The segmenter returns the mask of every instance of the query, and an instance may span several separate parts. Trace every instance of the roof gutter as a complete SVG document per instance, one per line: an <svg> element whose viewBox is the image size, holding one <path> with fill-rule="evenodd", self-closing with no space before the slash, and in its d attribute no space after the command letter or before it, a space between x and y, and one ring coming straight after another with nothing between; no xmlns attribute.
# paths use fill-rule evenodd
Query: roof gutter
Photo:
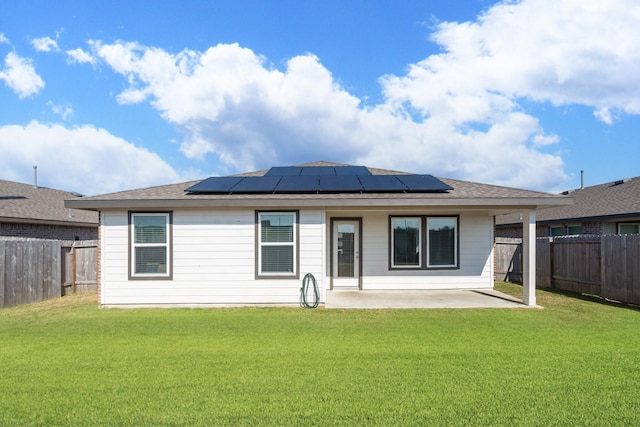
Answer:
<svg viewBox="0 0 640 427"><path fill-rule="evenodd" d="M241 198L191 199L101 199L97 200L83 199L65 200L65 207L69 208L91 210L118 209L162 209L183 207L188 208L203 208L214 207L218 208L239 207L285 207L289 206L304 207L417 207L422 206L445 207L460 207L480 209L509 209L513 208L528 209L535 209L539 207L567 206L573 204L573 198L569 197L490 198L374 198Z"/></svg>
<svg viewBox="0 0 640 427"><path fill-rule="evenodd" d="M95 223L81 222L71 222L63 221L47 220L27 218L3 217L0 216L0 223L32 224L41 225L67 226L72 227L81 227L94 228L99 225L97 221Z"/></svg>

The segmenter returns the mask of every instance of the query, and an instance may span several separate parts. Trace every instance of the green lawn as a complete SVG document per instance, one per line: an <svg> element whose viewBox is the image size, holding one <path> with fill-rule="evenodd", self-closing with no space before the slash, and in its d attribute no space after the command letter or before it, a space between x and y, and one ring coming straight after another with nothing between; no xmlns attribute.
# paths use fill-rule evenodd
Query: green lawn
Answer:
<svg viewBox="0 0 640 427"><path fill-rule="evenodd" d="M444 425L636 425L640 423L640 310L540 291L537 300L545 309L336 310L291 308L99 310L94 295L77 295L22 307L0 310L0 425ZM500 290L522 294L514 285L501 284Z"/></svg>

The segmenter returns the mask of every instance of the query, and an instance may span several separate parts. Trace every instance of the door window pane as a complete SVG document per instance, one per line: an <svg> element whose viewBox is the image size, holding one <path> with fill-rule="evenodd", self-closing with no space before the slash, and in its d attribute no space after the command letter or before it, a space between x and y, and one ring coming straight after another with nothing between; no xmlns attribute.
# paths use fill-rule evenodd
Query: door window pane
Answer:
<svg viewBox="0 0 640 427"><path fill-rule="evenodd" d="M337 229L338 234L337 238L338 266L338 277L355 277L355 226L352 224L338 224Z"/></svg>

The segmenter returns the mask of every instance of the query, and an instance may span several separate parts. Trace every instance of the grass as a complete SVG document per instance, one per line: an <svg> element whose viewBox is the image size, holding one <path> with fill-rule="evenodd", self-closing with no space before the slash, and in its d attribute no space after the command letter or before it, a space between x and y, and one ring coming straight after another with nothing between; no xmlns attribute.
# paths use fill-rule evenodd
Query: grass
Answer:
<svg viewBox="0 0 640 427"><path fill-rule="evenodd" d="M0 311L0 425L476 425L637 425L640 421L640 310L539 290L538 302L544 309L339 310L282 308L204 309L99 309L94 295L78 295ZM521 296L520 288L501 283L498 289Z"/></svg>

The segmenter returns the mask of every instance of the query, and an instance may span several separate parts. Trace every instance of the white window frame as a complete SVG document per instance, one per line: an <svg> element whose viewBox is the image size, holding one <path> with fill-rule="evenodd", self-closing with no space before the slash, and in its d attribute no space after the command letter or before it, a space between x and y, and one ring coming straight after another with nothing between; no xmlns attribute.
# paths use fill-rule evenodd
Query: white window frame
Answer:
<svg viewBox="0 0 640 427"><path fill-rule="evenodd" d="M423 269L423 220L421 216L390 216L391 246L390 245L391 254L391 269ZM418 264L416 265L396 264L395 240L394 223L397 220L416 220L418 223L418 247L419 251Z"/></svg>
<svg viewBox="0 0 640 427"><path fill-rule="evenodd" d="M582 224L569 224L565 226L565 235L578 235L582 234L582 228L583 230ZM571 228L579 228L579 232L577 233L572 232Z"/></svg>
<svg viewBox="0 0 640 427"><path fill-rule="evenodd" d="M130 230L130 236L129 240L130 254L129 258L130 262L129 277L132 279L172 279L172 253L171 249L172 241L172 212L129 212ZM165 217L166 239L165 243L135 243L135 217L149 217L151 216L156 217ZM135 271L136 267L136 248L140 247L162 247L166 248L166 260L164 272L150 273L138 273Z"/></svg>
<svg viewBox="0 0 640 427"><path fill-rule="evenodd" d="M553 225L555 226L549 226L549 236L552 237L557 237L565 235L565 227L563 226ZM561 234L554 234L553 230L560 230Z"/></svg>
<svg viewBox="0 0 640 427"><path fill-rule="evenodd" d="M637 231L636 232L631 234L636 234L640 233L640 223L636 222L629 222L623 223L625 222L621 223L618 223L617 226L617 234L622 234L620 230L621 228L621 226L636 226Z"/></svg>
<svg viewBox="0 0 640 427"><path fill-rule="evenodd" d="M256 258L257 262L256 269L256 278L298 278L298 253L299 249L298 240L298 225L299 211L257 211L256 214ZM262 242L262 216L273 216L275 215L292 216L293 233L292 242ZM266 246L281 246L292 247L292 272L264 272L262 268L262 248Z"/></svg>
<svg viewBox="0 0 640 427"><path fill-rule="evenodd" d="M456 216L428 216L426 220L426 249L426 254L425 252L427 267L428 269L447 268L457 268L459 264L458 256L459 252L459 218ZM444 220L442 219L453 220L455 229L454 230L453 242L454 246L453 248L454 260L453 264L431 264L430 261L431 240L429 237L430 223L435 220Z"/></svg>

